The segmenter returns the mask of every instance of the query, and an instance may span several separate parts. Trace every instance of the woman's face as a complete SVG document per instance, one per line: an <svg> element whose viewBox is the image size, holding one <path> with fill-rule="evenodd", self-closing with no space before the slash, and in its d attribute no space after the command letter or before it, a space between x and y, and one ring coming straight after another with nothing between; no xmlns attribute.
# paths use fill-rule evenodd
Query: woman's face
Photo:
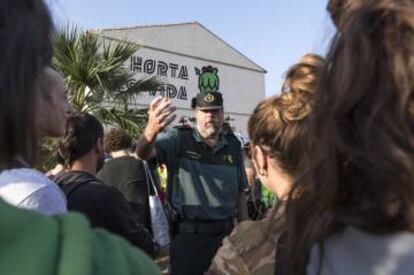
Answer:
<svg viewBox="0 0 414 275"><path fill-rule="evenodd" d="M43 82L41 86L41 97L40 95L37 110L37 125L40 136L60 137L64 135L66 130L66 124L69 113L69 104L67 98L67 89L63 78L61 75L51 68L45 68L45 74L42 80Z"/></svg>

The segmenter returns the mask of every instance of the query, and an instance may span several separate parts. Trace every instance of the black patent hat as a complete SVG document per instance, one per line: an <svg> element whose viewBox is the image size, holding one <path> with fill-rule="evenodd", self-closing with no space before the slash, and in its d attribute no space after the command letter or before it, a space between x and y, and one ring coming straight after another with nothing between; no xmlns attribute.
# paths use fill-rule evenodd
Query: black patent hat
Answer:
<svg viewBox="0 0 414 275"><path fill-rule="evenodd" d="M194 110L196 108L201 110L222 109L223 107L223 101L222 94L219 92L212 92L208 91L210 92L201 92L197 94L197 96L192 99L191 106Z"/></svg>

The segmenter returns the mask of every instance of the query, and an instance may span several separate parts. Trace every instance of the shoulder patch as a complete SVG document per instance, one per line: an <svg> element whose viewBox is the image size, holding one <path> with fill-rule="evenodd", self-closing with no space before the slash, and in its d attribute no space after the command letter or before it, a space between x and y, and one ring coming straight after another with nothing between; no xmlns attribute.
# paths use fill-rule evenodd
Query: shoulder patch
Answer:
<svg viewBox="0 0 414 275"><path fill-rule="evenodd" d="M228 153L230 154L226 154L223 156L223 160L224 160L226 164L231 165L233 165L235 162L235 158L232 154Z"/></svg>

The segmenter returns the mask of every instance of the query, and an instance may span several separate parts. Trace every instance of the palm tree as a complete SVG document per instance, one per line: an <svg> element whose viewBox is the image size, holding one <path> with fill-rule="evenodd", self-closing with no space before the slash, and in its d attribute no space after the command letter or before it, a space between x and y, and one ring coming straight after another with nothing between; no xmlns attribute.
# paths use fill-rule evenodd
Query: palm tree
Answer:
<svg viewBox="0 0 414 275"><path fill-rule="evenodd" d="M62 73L68 85L68 99L73 110L87 112L93 114L105 125L114 126L124 129L134 136L140 133L147 123L147 109L129 109L129 104L134 102L139 94L145 91L156 91L163 83L156 77L152 77L136 80L132 72L124 67L124 63L139 49L139 45L126 42L105 40L95 33L91 32L84 32L73 26L68 26L57 30L54 37L54 53L52 61L53 67ZM41 145L41 157L38 168L42 170L48 170L56 164L56 156L57 140L46 138Z"/></svg>
<svg viewBox="0 0 414 275"><path fill-rule="evenodd" d="M53 67L64 74L68 87L68 99L75 110L91 113L98 117L102 123L119 127L135 135L141 131L146 124L147 116L146 109L130 109L128 105L134 102L139 94L145 91L157 91L162 83L158 77L152 77L136 80L133 73L124 67L125 62L139 49L139 45L126 42L104 40L97 33L80 31L75 27L66 27L58 30L54 38L54 46Z"/></svg>

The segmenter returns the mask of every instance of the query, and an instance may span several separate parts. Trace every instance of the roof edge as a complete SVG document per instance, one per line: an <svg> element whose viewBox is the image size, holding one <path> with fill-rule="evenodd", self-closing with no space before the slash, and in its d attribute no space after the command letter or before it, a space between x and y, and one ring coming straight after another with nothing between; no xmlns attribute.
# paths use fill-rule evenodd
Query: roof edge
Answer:
<svg viewBox="0 0 414 275"><path fill-rule="evenodd" d="M167 27L172 26L170 27L182 25L199 24L199 22L195 21L191 21L193 22L172 23L159 24L139 25L135 25L122 27L102 28L97 28L89 30L91 31L106 31L119 30L138 29L142 28L161 27Z"/></svg>
<svg viewBox="0 0 414 275"><path fill-rule="evenodd" d="M267 73L267 71L262 67L253 61L251 59L241 52L234 47L223 39L221 38L202 24L197 21L193 22L197 24L200 26L211 34L215 37L221 41L229 47L238 53L244 58L248 61L250 62L259 68L265 73Z"/></svg>
<svg viewBox="0 0 414 275"><path fill-rule="evenodd" d="M264 73L267 73L267 70L253 61L244 54L231 45L223 39L221 38L198 21L193 21L191 22L176 23L168 24L163 24L143 25L139 25L124 27L104 28L90 29L89 31L97 32L102 34L105 31L123 30L138 29L144 28L159 27L171 27L183 25L188 25L197 24L216 38L235 51L239 54L245 59L249 62L250 62L258 68Z"/></svg>

